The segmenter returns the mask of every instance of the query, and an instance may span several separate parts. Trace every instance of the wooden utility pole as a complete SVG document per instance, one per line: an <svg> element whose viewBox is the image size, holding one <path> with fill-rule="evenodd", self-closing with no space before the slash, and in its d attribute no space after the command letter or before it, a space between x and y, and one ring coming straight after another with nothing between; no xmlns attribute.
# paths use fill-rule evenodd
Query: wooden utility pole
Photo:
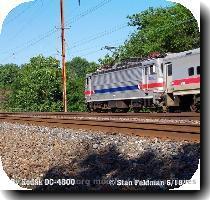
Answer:
<svg viewBox="0 0 210 200"><path fill-rule="evenodd" d="M63 100L64 112L67 112L67 97L66 80L66 62L65 58L66 60L65 44L65 32L64 15L64 5L63 0L60 0L60 5L61 21L61 32L62 48L62 70L63 86Z"/></svg>

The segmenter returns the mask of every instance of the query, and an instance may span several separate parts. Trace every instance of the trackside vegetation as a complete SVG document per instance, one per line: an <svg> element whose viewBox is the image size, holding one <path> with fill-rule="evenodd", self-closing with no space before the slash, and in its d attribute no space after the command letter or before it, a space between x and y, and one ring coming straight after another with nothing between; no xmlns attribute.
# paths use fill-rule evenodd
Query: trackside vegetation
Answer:
<svg viewBox="0 0 210 200"><path fill-rule="evenodd" d="M166 53L167 52L179 52L200 47L200 34L197 22L191 12L187 9L179 4L174 4L173 6L164 8L150 8L142 12L127 17L129 26L137 28L132 34L128 36L127 40L112 53L105 55L105 57L99 59L99 64L95 62L89 62L85 59L80 57L76 57L66 63L67 69L67 83L68 111L86 111L84 93L85 75L95 71L103 65L112 65L115 63L131 57L144 57L154 52ZM0 111L15 111L59 112L63 110L62 99L62 72L60 63L55 57L46 57L40 55L31 58L29 62L20 66L13 64L0 65Z"/></svg>

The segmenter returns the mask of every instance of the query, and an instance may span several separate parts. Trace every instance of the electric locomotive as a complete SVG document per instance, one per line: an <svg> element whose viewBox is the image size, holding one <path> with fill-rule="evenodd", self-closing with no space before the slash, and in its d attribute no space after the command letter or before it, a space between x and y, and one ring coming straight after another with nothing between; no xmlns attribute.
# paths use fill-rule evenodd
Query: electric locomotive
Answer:
<svg viewBox="0 0 210 200"><path fill-rule="evenodd" d="M134 58L128 60L114 65L114 66L107 69L102 69L90 74L87 74L85 88L85 96L87 108L90 112L109 112L107 111L116 112L127 112L132 109L135 112L146 111L161 111L165 112L167 111L190 110L195 111L199 110L200 104L200 48L179 53L175 53L163 55L159 55L155 57L146 59Z"/></svg>

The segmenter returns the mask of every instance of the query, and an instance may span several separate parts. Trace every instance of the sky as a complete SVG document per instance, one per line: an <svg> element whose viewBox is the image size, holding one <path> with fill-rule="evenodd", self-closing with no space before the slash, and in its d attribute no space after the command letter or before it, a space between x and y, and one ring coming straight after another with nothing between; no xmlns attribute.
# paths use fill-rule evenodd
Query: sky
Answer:
<svg viewBox="0 0 210 200"><path fill-rule="evenodd" d="M171 6L173 3L163 0L81 0L81 6L78 5L78 0L64 0L65 27L67 60L70 60L74 57L79 56L91 61L97 62L98 59L111 52L103 48L106 46L112 46L117 47L125 42L128 36L135 31L135 28L127 26L128 20L126 16L138 13L151 7L162 7ZM33 0L35 1L22 4L11 11L5 20L3 24L2 32L0 36L0 64L13 63L20 65L29 62L30 58L41 54L45 56L52 56L60 60L61 58L60 8L60 0Z"/></svg>

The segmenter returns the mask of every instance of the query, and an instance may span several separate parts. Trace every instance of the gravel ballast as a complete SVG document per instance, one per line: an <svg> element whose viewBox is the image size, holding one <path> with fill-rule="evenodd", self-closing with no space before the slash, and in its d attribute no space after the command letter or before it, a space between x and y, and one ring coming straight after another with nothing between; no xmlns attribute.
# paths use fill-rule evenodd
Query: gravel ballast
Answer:
<svg viewBox="0 0 210 200"><path fill-rule="evenodd" d="M37 191L69 191L71 192L92 191L158 191L167 190L171 188L179 187L179 184L191 179L198 167L200 155L200 144L186 141L181 141L163 140L156 138L139 137L113 133L107 133L96 131L78 130L18 124L0 122L0 154L4 169L8 176L23 187L33 189Z"/></svg>

